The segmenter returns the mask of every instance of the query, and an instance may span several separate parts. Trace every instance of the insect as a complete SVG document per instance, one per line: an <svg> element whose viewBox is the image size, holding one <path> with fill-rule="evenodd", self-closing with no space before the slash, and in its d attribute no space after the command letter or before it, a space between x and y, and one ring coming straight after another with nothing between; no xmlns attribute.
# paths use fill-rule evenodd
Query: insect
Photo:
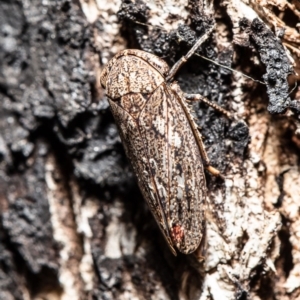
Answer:
<svg viewBox="0 0 300 300"><path fill-rule="evenodd" d="M199 95L184 94L177 83L172 80L178 70L207 38L213 30L213 26L208 32L201 37L185 56L184 56L170 69L164 60L152 54L139 50L124 50L113 57L104 69L100 78L102 87L106 89L109 103L118 128L127 155L132 165L137 178L140 189L166 240L172 252L176 256L176 249L185 254L193 253L198 247L203 237L205 225L206 184L204 172L204 167L214 175L220 175L219 171L211 166L203 144L201 135L193 118L186 100L200 100L226 114L226 111Z"/></svg>

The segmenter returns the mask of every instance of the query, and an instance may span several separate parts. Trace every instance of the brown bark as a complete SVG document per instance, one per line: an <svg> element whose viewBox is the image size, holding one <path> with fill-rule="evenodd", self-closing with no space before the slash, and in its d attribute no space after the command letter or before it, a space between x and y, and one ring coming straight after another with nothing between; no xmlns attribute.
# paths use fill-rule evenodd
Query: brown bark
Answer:
<svg viewBox="0 0 300 300"><path fill-rule="evenodd" d="M222 1L211 3L193 0L187 1L77 1L1 0L0 5L0 216L0 299L277 299L300 299L299 213L300 193L299 158L299 94L298 87L289 95L298 76L288 74L299 69L299 34L296 26L300 8L296 2L274 1ZM193 254L173 256L165 242L137 187L136 181L124 153L99 77L103 67L114 54L125 48L136 48L154 53L173 65L215 21L216 33L198 50L200 54L218 63L235 69L265 83L260 83L194 55L178 73L176 79L184 92L202 94L234 114L235 120L230 120L204 105L195 103L194 110L212 165L220 170L225 177L224 181L207 174L206 254L204 263L199 263Z"/></svg>

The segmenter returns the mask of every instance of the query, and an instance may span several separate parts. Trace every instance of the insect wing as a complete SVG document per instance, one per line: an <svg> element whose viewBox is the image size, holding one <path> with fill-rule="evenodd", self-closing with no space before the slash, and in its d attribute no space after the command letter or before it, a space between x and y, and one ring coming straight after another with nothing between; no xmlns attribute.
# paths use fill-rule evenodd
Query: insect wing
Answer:
<svg viewBox="0 0 300 300"><path fill-rule="evenodd" d="M174 246L181 252L187 254L196 250L200 243L203 233L204 211L206 192L206 186L201 156L196 140L188 120L178 98L181 96L174 92L164 83L159 86L146 103L139 117L139 129L145 149L151 176L154 184L157 197L156 198L159 203L158 207L161 207Z"/></svg>
<svg viewBox="0 0 300 300"><path fill-rule="evenodd" d="M168 226L163 209L161 206L161 202L158 197L156 187L155 187L149 164L149 158L147 154L145 142L140 132L139 124L134 115L130 114L116 103L115 101L109 100L110 105L117 125L119 129L120 136L126 153L131 163L138 180L138 184L142 193L164 236L170 248L174 255L176 254L169 232ZM127 99L130 101L130 95L127 95L122 97Z"/></svg>

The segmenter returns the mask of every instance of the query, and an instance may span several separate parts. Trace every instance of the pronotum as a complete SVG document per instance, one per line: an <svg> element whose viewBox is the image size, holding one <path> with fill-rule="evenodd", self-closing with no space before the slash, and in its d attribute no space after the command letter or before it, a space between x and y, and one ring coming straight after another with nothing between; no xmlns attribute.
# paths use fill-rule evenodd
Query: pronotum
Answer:
<svg viewBox="0 0 300 300"><path fill-rule="evenodd" d="M100 78L101 84L106 91L111 108L114 117L127 155L132 165L137 178L140 189L150 208L172 252L176 255L176 249L183 253L188 254L194 252L198 247L203 237L205 222L206 182L203 167L215 175L220 175L219 171L211 166L203 144L201 135L193 118L186 100L200 100L228 115L226 111L210 102L200 95L192 94L184 94L177 83L172 79L182 64L186 62L213 31L213 27L201 37L185 56L183 56L170 70L165 61L155 55L139 50L124 50L111 59L103 71Z"/></svg>

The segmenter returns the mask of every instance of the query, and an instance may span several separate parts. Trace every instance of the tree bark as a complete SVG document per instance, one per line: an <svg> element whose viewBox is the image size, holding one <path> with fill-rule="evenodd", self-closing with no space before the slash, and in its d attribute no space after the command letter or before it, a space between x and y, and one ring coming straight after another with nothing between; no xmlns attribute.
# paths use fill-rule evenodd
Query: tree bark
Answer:
<svg viewBox="0 0 300 300"><path fill-rule="evenodd" d="M0 299L224 299L291 300L300 298L300 178L299 174L300 142L300 90L295 84L299 80L300 36L296 26L300 16L300 6L296 2L274 1L217 1L213 3L200 0L138 1L83 0L79 1L1 0L0 7L0 213ZM194 255L172 254L140 193L130 165L126 158L104 91L100 85L100 71L116 53L127 48L141 49L161 57L171 66L190 49L197 39L215 23L215 32L179 71L175 78L185 93L199 93L231 112L235 118L231 120L201 103L193 104L193 114L200 129L212 165L221 171L224 180L206 173L207 187L206 225L203 262Z"/></svg>

